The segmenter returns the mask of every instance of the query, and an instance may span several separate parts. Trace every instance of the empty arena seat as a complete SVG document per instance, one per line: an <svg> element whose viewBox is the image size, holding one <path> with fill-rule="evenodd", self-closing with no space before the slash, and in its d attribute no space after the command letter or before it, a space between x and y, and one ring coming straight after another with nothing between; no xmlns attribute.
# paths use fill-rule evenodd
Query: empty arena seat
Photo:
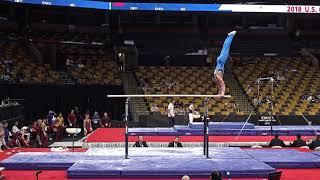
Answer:
<svg viewBox="0 0 320 180"><path fill-rule="evenodd" d="M140 87L145 94L195 94L210 95L217 94L218 90L217 86L212 80L213 75L214 71L211 67L197 67L175 66L139 66L135 72L135 73L140 84ZM243 114L243 112L237 112L230 106L235 102L233 98L214 98L209 105L209 115L227 115L232 113L236 113ZM175 97L174 99L182 103L183 109L187 111L188 106L193 102L195 109L201 113L205 111L203 104L205 98L181 97ZM156 104L160 110L161 113L165 113L168 103L169 105L170 98L164 98L160 99L151 97L146 99L148 106L150 107L154 104ZM229 94L230 89L226 86L226 94Z"/></svg>
<svg viewBox="0 0 320 180"><path fill-rule="evenodd" d="M273 92L274 100L274 113L281 115L301 115L301 113L305 115L320 115L320 110L319 103L311 102L302 97L303 95L314 96L318 95L320 88L320 82L319 68L311 65L311 61L309 57L298 56L290 57L243 57L235 56L233 58L234 62L233 71L238 81L241 85L247 96L251 100L252 104L257 95L257 91L258 91L256 82L259 77L269 77L273 75L276 81ZM269 106L267 103L263 103L259 108L260 113L265 115L270 113ZM265 101L267 95L271 96L271 86L269 86L261 100ZM261 94L267 85L269 81L261 81L260 92ZM247 91L248 85L251 85L251 91ZM284 79L281 80L282 75Z"/></svg>

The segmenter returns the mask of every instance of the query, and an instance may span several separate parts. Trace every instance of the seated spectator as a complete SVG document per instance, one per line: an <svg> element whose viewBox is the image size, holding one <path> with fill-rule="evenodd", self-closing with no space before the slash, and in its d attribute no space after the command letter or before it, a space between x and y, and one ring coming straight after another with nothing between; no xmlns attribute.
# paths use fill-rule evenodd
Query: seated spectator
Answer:
<svg viewBox="0 0 320 180"><path fill-rule="evenodd" d="M177 111L177 115L186 115L186 112L184 108L180 106Z"/></svg>
<svg viewBox="0 0 320 180"><path fill-rule="evenodd" d="M307 99L307 101L311 102L315 102L315 100L313 96L311 94Z"/></svg>
<svg viewBox="0 0 320 180"><path fill-rule="evenodd" d="M305 141L301 139L301 135L299 134L296 135L297 139L294 141L293 142L291 145L293 147L298 147L307 146L306 141Z"/></svg>
<svg viewBox="0 0 320 180"><path fill-rule="evenodd" d="M178 108L183 107L183 104L179 99L175 104L176 107Z"/></svg>
<svg viewBox="0 0 320 180"><path fill-rule="evenodd" d="M302 100L307 100L309 96L306 94L302 94L304 95L301 95Z"/></svg>
<svg viewBox="0 0 320 180"><path fill-rule="evenodd" d="M221 173L217 171L212 171L214 172L211 172L210 176L210 180L223 180L222 175Z"/></svg>
<svg viewBox="0 0 320 180"><path fill-rule="evenodd" d="M66 61L66 66L69 67L67 66L71 66L71 61L68 57Z"/></svg>
<svg viewBox="0 0 320 180"><path fill-rule="evenodd" d="M233 108L235 112L240 112L240 110L237 103L233 103Z"/></svg>
<svg viewBox="0 0 320 180"><path fill-rule="evenodd" d="M246 91L246 95L247 93L248 95L252 92L252 88L251 85L247 85Z"/></svg>
<svg viewBox="0 0 320 180"><path fill-rule="evenodd" d="M316 96L319 101L320 99L320 94L319 92Z"/></svg>
<svg viewBox="0 0 320 180"><path fill-rule="evenodd" d="M273 138L269 144L269 147L278 146L285 147L286 146L284 142L282 141L284 140L279 139L279 137L277 133L274 138L274 140Z"/></svg>
<svg viewBox="0 0 320 180"><path fill-rule="evenodd" d="M189 177L190 176L184 175L181 180L191 180L191 178Z"/></svg>
<svg viewBox="0 0 320 180"><path fill-rule="evenodd" d="M183 147L183 145L182 145L180 141L179 143L179 138L177 135L172 143L171 141L168 145L168 147Z"/></svg>
<svg viewBox="0 0 320 180"><path fill-rule="evenodd" d="M85 66L83 65L85 64L79 63L78 66L79 69L84 69Z"/></svg>
<svg viewBox="0 0 320 180"><path fill-rule="evenodd" d="M101 120L101 127L105 128L106 127L111 127L111 120L107 113L105 111L104 115Z"/></svg>
<svg viewBox="0 0 320 180"><path fill-rule="evenodd" d="M135 142L134 147L148 147L147 143L146 142L145 140L144 142L143 136L139 136L138 139L139 140Z"/></svg>
<svg viewBox="0 0 320 180"><path fill-rule="evenodd" d="M100 117L97 111L95 111L93 116L92 119L92 124L93 130L94 130L100 127L101 124Z"/></svg>
<svg viewBox="0 0 320 180"><path fill-rule="evenodd" d="M156 104L152 104L151 108L150 109L151 114L152 113L156 113L160 112L160 111Z"/></svg>
<svg viewBox="0 0 320 180"><path fill-rule="evenodd" d="M254 106L257 106L261 104L261 100L257 98L254 98L253 101Z"/></svg>
<svg viewBox="0 0 320 180"><path fill-rule="evenodd" d="M285 79L286 78L282 75L280 74L282 73L278 72L276 74L276 81L280 82L278 81L284 81Z"/></svg>
<svg viewBox="0 0 320 180"><path fill-rule="evenodd" d="M17 121L16 121L13 126L12 129L12 131L14 138L18 140L21 146L22 145L24 147L29 147L29 146L26 140L25 141L25 136L24 131L21 131L18 126L19 126L19 122Z"/></svg>
<svg viewBox="0 0 320 180"><path fill-rule="evenodd" d="M320 147L320 134L317 134L316 138L309 144L309 148L313 150L318 147Z"/></svg>

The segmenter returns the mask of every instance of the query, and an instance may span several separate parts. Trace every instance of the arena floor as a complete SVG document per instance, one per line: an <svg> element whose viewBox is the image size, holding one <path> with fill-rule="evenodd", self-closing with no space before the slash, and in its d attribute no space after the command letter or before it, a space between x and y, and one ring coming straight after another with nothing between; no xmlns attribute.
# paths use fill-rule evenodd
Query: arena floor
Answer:
<svg viewBox="0 0 320 180"><path fill-rule="evenodd" d="M320 169L314 168L295 168L293 169L281 168L276 169L283 171L282 180L295 180L302 179L298 177L303 177L303 179L308 180L316 180L320 179ZM38 171L29 169L31 170L6 170L2 173L6 176L6 179L13 180L19 179L28 180L35 179L35 173ZM68 179L67 172L66 170L42 170L42 172L39 176L39 179L44 180L59 179ZM23 149L17 149L8 151L0 153L1 160L6 159L11 156L17 154L17 152L50 152L50 149L38 148L27 148ZM237 180L261 180L264 178L231 178ZM82 148L78 148L74 150L77 152L83 152L92 153L95 151L87 151L87 149ZM159 180L175 180L180 178L159 178ZM192 178L198 180L204 180L208 178ZM115 179L113 178L98 178L101 179ZM138 178L141 179L148 180L148 178ZM149 178L150 180L156 178ZM97 155L97 152L94 153Z"/></svg>

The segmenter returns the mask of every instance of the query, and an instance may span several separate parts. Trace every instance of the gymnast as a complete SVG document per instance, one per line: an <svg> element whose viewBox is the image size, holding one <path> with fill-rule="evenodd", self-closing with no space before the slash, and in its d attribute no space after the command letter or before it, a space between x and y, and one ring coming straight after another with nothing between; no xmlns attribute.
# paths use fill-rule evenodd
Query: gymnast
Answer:
<svg viewBox="0 0 320 180"><path fill-rule="evenodd" d="M227 61L229 56L229 52L230 48L233 38L236 33L236 31L231 31L233 32L228 33L228 35L224 42L221 52L219 56L216 60L217 64L214 73L214 77L215 81L218 85L219 86L219 90L218 95L223 96L225 95L225 84L223 78L224 70L224 66Z"/></svg>

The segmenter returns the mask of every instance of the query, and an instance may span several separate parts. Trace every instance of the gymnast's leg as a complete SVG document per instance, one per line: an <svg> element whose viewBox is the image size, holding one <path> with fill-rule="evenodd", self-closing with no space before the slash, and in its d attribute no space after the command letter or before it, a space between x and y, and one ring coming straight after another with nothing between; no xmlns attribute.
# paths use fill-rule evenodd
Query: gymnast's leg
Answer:
<svg viewBox="0 0 320 180"><path fill-rule="evenodd" d="M233 38L236 33L236 31L231 31L233 32L228 33L228 35L224 42L222 49L220 53L219 57L224 57L220 60L223 60L225 64L226 60L227 61L229 54L230 48Z"/></svg>
<svg viewBox="0 0 320 180"><path fill-rule="evenodd" d="M224 67L225 64L228 58L231 44L234 36L236 33L236 31L231 31L233 32L228 33L228 35L224 42L221 52L218 58L217 59L217 64L214 75L216 81L219 87L219 92L218 92L221 96L225 95L225 84L223 79Z"/></svg>

